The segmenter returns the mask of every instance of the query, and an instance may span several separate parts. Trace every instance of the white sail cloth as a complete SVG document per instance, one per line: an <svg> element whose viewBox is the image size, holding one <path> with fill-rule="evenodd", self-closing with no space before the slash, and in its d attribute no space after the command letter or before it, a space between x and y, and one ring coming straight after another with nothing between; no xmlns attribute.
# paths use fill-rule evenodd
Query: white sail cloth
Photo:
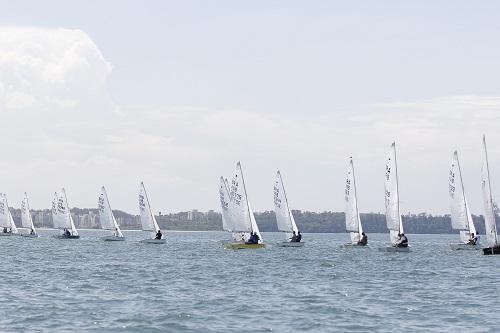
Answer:
<svg viewBox="0 0 500 333"><path fill-rule="evenodd" d="M123 237L123 235L114 216L112 209L110 205L106 190L104 186L102 186L98 201L99 221L100 219L101 228L105 230L112 230L115 237Z"/></svg>
<svg viewBox="0 0 500 333"><path fill-rule="evenodd" d="M21 203L21 223L23 228L27 228L31 229L36 235L36 231L35 229L30 211L29 203L27 194L25 191L24 197Z"/></svg>
<svg viewBox="0 0 500 333"><path fill-rule="evenodd" d="M486 236L487 242L490 247L498 246L498 240L496 224L491 191L491 187L489 169L488 158L486 146L485 136L483 134L483 155L481 179L481 184L483 197L483 201L485 212L485 220Z"/></svg>
<svg viewBox="0 0 500 333"><path fill-rule="evenodd" d="M391 243L396 244L398 238L398 234L404 233L403 228L400 211L399 202L398 176L397 169L396 152L395 143L393 142L391 146L385 169L385 199L386 221L387 226L390 232Z"/></svg>
<svg viewBox="0 0 500 333"><path fill-rule="evenodd" d="M13 233L18 233L18 231L11 214L9 208L6 194L0 193L0 227L9 229Z"/></svg>
<svg viewBox="0 0 500 333"><path fill-rule="evenodd" d="M346 179L345 190L345 221L346 229L350 234L351 242L355 243L359 242L361 238L361 234L363 231L361 223L360 218L357 199L357 192L354 171L353 160L351 157L349 160Z"/></svg>
<svg viewBox="0 0 500 333"><path fill-rule="evenodd" d="M281 174L278 169L276 176L274 187L274 197L275 213L277 222L278 230L286 233L286 239L292 238L293 232L298 233L298 229L295 222L293 215L289 206Z"/></svg>
<svg viewBox="0 0 500 333"><path fill-rule="evenodd" d="M73 221L67 199L66 193L63 187L60 194L55 191L54 198L52 204L52 212L53 222L54 228L63 229L67 229L71 230L71 235L75 236L79 235Z"/></svg>
<svg viewBox="0 0 500 333"><path fill-rule="evenodd" d="M140 187L139 197L139 201L140 217L143 231L148 231L155 234L160 230L157 222L151 209L148 197L143 182L141 182Z"/></svg>

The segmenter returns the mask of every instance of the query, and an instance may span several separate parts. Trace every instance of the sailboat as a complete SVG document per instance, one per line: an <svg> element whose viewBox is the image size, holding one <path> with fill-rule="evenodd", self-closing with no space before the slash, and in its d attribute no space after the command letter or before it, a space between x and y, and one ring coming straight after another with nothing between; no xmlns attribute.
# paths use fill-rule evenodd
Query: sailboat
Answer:
<svg viewBox="0 0 500 333"><path fill-rule="evenodd" d="M344 245L351 246L363 246L357 243L361 240L363 230L358 209L357 194L357 190L355 180L354 168L352 156L349 159L347 175L346 179L345 196L345 219L346 231L349 232L351 242Z"/></svg>
<svg viewBox="0 0 500 333"><path fill-rule="evenodd" d="M101 239L108 241L122 241L125 239L121 231L115 218L108 199L107 193L104 186L101 187L101 192L98 199L99 221L100 219L101 228L104 230L108 230L112 231L112 235L106 236Z"/></svg>
<svg viewBox="0 0 500 333"><path fill-rule="evenodd" d="M399 235L404 233L400 210L398 177L395 142L393 142L390 150L385 169L385 198L386 220L387 227L390 232L390 237L391 245L385 248L385 251L390 252L409 252L410 248L409 247L397 247Z"/></svg>
<svg viewBox="0 0 500 333"><path fill-rule="evenodd" d="M18 234L18 230L15 224L12 216L10 212L7 199L6 194L0 193L0 228L4 228L2 232L0 232L0 236L9 236Z"/></svg>
<svg viewBox="0 0 500 333"><path fill-rule="evenodd" d="M231 249L260 248L265 247L252 210L250 202L248 199L240 162L238 162L231 182L231 186L229 189L229 198L226 223L229 221L228 231L235 233L241 233L242 239L240 240L233 240L233 242L226 244L224 248ZM256 233L260 239L257 244L248 244L248 241L252 233Z"/></svg>
<svg viewBox="0 0 500 333"><path fill-rule="evenodd" d="M162 244L166 243L166 238L157 239L157 236L160 229L152 211L150 205L149 201L144 184L141 182L140 186L139 201L140 217L143 231L150 232L151 238L146 239L139 241L143 243L158 244Z"/></svg>
<svg viewBox="0 0 500 333"><path fill-rule="evenodd" d="M482 185L483 199L485 211L485 218L486 236L488 247L483 248L483 254L488 255L496 254L500 254L500 245L498 241L498 237L496 227L495 214L493 208L489 170L489 166L486 146L485 135L483 135L483 153L482 176Z"/></svg>
<svg viewBox="0 0 500 333"><path fill-rule="evenodd" d="M300 247L304 246L304 242L292 242L293 233L298 234L298 229L292 213L289 207L287 198L281 174L278 169L274 186L274 197L275 213L277 222L278 230L285 233L285 240L277 244L278 246L285 247Z"/></svg>
<svg viewBox="0 0 500 333"><path fill-rule="evenodd" d="M29 233L22 233L21 236L26 237L35 238L39 237L34 226L32 218L30 211L28 197L26 192L25 191L24 196L24 197L21 204L21 224L23 228L29 229Z"/></svg>
<svg viewBox="0 0 500 333"><path fill-rule="evenodd" d="M52 212L53 222L54 228L63 229L64 233L60 235L56 235L55 238L68 239L76 239L80 238L72 217L68 203L66 193L63 187L60 194L55 191L54 198L52 204Z"/></svg>
<svg viewBox="0 0 500 333"><path fill-rule="evenodd" d="M456 250L466 250L468 249L475 250L479 249L478 244L469 244L470 240L475 236L472 235L477 235L475 227L472 219L472 215L466 198L460 165L457 151L455 151L453 157L449 174L449 184L448 188L449 192L451 215L451 222L452 228L460 231L460 243L450 244L451 249Z"/></svg>

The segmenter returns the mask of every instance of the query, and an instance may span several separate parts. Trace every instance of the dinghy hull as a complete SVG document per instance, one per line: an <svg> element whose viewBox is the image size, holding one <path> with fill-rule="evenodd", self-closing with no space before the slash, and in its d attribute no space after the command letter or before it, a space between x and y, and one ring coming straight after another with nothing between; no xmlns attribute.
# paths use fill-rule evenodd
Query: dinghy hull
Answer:
<svg viewBox="0 0 500 333"><path fill-rule="evenodd" d="M12 236L12 233L0 233L0 236Z"/></svg>
<svg viewBox="0 0 500 333"><path fill-rule="evenodd" d="M401 252L405 253L410 252L410 247L401 247L391 246L387 246L379 249L383 252L390 252L392 253L397 252Z"/></svg>
<svg viewBox="0 0 500 333"><path fill-rule="evenodd" d="M481 246L477 245L473 245L461 243L456 243L458 244L450 244L450 248L453 250L479 250Z"/></svg>
<svg viewBox="0 0 500 333"><path fill-rule="evenodd" d="M164 244L166 243L166 239L143 239L145 240L141 240L140 243L155 244Z"/></svg>
<svg viewBox="0 0 500 333"><path fill-rule="evenodd" d="M497 246L493 247L483 248L483 254L486 255L496 255L500 254L500 246Z"/></svg>
<svg viewBox="0 0 500 333"><path fill-rule="evenodd" d="M64 235L57 235L53 236L54 238L59 239L78 239L81 237L78 235L72 235L68 236Z"/></svg>
<svg viewBox="0 0 500 333"><path fill-rule="evenodd" d="M228 243L230 244L225 244L224 247L226 249L231 249L235 250L240 249L258 249L265 248L266 246L266 245L262 243L258 244L254 244L236 243Z"/></svg>
<svg viewBox="0 0 500 333"><path fill-rule="evenodd" d="M124 241L125 239L124 237L110 236L107 236L100 238L104 241Z"/></svg>
<svg viewBox="0 0 500 333"><path fill-rule="evenodd" d="M37 238L40 236L36 234L21 234L22 237L31 238Z"/></svg>
<svg viewBox="0 0 500 333"><path fill-rule="evenodd" d="M302 247L306 244L303 242L289 242L286 241L282 242L278 242L276 245L279 247Z"/></svg>
<svg viewBox="0 0 500 333"><path fill-rule="evenodd" d="M355 243L347 243L341 246L343 247L347 247L351 248L349 247L361 248L365 248L369 245L363 245Z"/></svg>

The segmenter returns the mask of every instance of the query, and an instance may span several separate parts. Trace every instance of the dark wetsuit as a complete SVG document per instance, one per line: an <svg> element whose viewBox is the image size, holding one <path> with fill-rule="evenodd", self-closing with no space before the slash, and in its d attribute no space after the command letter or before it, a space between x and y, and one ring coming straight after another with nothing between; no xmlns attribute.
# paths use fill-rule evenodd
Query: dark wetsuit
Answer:
<svg viewBox="0 0 500 333"><path fill-rule="evenodd" d="M401 240L400 243L397 244L397 247L408 247L408 240L406 236L404 235L403 235Z"/></svg>
<svg viewBox="0 0 500 333"><path fill-rule="evenodd" d="M368 241L367 240L367 235L363 235L361 239L360 240L357 244L362 246L366 246Z"/></svg>
<svg viewBox="0 0 500 333"><path fill-rule="evenodd" d="M302 236L299 232L296 237L296 242L300 242L302 238Z"/></svg>
<svg viewBox="0 0 500 333"><path fill-rule="evenodd" d="M156 234L155 239L159 239L158 240L162 238L162 234L160 230L158 230L158 232Z"/></svg>

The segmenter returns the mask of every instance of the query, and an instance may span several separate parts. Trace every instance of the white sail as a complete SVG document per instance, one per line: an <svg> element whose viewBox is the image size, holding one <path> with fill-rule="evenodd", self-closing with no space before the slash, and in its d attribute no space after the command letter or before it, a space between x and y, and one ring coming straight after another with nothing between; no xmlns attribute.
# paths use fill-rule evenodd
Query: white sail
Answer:
<svg viewBox="0 0 500 333"><path fill-rule="evenodd" d="M60 194L55 193L54 202L53 200L52 210L53 222L54 228L62 229L66 229L70 230L72 236L77 236L78 234L72 218L69 206L67 200L66 193L63 187Z"/></svg>
<svg viewBox="0 0 500 333"><path fill-rule="evenodd" d="M0 194L0 227L10 229L12 233L18 233L18 231L13 219L13 218L10 212L6 195L6 194L1 193L3 194Z"/></svg>
<svg viewBox="0 0 500 333"><path fill-rule="evenodd" d="M249 213L250 211L251 228L251 232L253 232L257 234L259 238L258 244L263 242L262 236L259 229L255 219L253 211L251 207L250 201L248 199ZM247 240L249 238L249 234L248 236Z"/></svg>
<svg viewBox="0 0 500 333"><path fill-rule="evenodd" d="M352 243L357 243L360 239L362 231L363 232L359 214L357 198L357 190L356 188L354 171L353 160L351 157L349 160L347 175L346 179L345 194L345 217L346 231L350 232L350 236Z"/></svg>
<svg viewBox="0 0 500 333"><path fill-rule="evenodd" d="M30 212L28 197L26 191L25 194L21 204L21 221L22 227L31 229L36 235L36 231L33 223L32 216Z"/></svg>
<svg viewBox="0 0 500 333"><path fill-rule="evenodd" d="M229 200L230 202L229 191L227 185L223 177L221 176L220 178L219 195L221 206L221 212L222 218L223 230L232 232L233 230L231 218L229 214Z"/></svg>
<svg viewBox="0 0 500 333"><path fill-rule="evenodd" d="M276 179L274 185L274 197L275 213L277 222L278 230L286 233L288 238L292 237L292 233L295 232L297 235L298 229L294 219L289 206L280 171L278 170L276 175Z"/></svg>
<svg viewBox="0 0 500 333"><path fill-rule="evenodd" d="M231 181L230 191L229 214L231 217L233 232L251 232L252 230L250 212L243 175L240 162L238 162Z"/></svg>
<svg viewBox="0 0 500 333"><path fill-rule="evenodd" d="M486 238L489 246L493 247L498 245L498 238L497 234L495 216L493 208L493 203L492 199L491 188L488 159L486 145L485 137L483 134L483 150L482 175L481 185L482 189L483 197L483 201L485 212L485 218Z"/></svg>
<svg viewBox="0 0 500 333"><path fill-rule="evenodd" d="M99 217L101 228L105 230L112 230L115 236L119 237L123 237L123 235L114 216L112 209L110 205L106 190L104 186L101 187L101 192L98 199L98 203Z"/></svg>
<svg viewBox="0 0 500 333"><path fill-rule="evenodd" d="M143 182L141 182L140 187L139 199L140 217L143 231L147 231L151 232L155 234L158 232L159 228L158 224L151 209L148 197Z"/></svg>
<svg viewBox="0 0 500 333"><path fill-rule="evenodd" d="M387 227L390 231L391 241L395 245L397 237L398 233L403 233L402 223L399 204L399 197L398 180L397 167L395 143L392 143L385 169L385 198L386 220Z"/></svg>

